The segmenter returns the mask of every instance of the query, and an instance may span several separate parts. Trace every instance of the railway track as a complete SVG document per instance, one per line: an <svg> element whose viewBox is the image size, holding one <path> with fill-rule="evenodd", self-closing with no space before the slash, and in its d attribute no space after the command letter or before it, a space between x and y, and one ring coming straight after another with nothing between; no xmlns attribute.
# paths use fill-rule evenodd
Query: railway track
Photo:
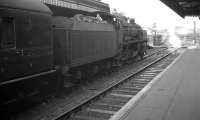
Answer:
<svg viewBox="0 0 200 120"><path fill-rule="evenodd" d="M146 58L147 58L154 55L167 50L169 48L165 47L163 47L158 49L152 50L150 50L146 52L150 52L148 53L143 57ZM152 53L152 51L153 51L153 52Z"/></svg>
<svg viewBox="0 0 200 120"><path fill-rule="evenodd" d="M75 111L80 109L82 104L87 104L92 99L98 98L98 95L104 94L108 89L112 89L112 86L114 86L123 81L127 78L133 76L133 73L136 74L144 69L149 65L153 64L153 61L155 61L155 59L160 58L168 54L168 52L167 48L160 48L151 51L147 53L142 61L135 62L124 66L118 70L108 74L112 74L101 77L97 77L97 80L94 81L77 89L68 95L58 99L56 98L52 100L50 100L51 102L46 103L39 105L39 106L22 113L14 115L11 116L12 119L23 120L29 119L30 120L53 120L57 119L67 113L69 113L65 116L68 116Z"/></svg>
<svg viewBox="0 0 200 120"><path fill-rule="evenodd" d="M135 73L131 75L128 76L122 80L103 90L96 93L96 95L95 95L79 104L78 104L68 111L66 111L54 118L54 120L107 120L109 119L121 109L124 105L141 91L147 84L151 82L151 80L166 68L178 55L179 54L171 54L175 52L174 51L165 54L161 57L155 61L147 65L139 70Z"/></svg>

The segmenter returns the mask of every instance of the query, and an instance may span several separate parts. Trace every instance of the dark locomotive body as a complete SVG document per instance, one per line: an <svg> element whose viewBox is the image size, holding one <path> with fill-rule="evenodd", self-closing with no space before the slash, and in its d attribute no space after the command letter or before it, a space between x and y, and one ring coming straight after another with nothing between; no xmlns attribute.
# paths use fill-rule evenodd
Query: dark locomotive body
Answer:
<svg viewBox="0 0 200 120"><path fill-rule="evenodd" d="M56 43L58 39L65 42L63 46L66 50L65 51L65 55L66 59L65 62L68 66L70 68L79 66L85 64L91 63L100 60L115 56L117 49L117 42L116 40L117 38L114 26L110 24L106 23L99 23L79 21L76 19L71 19L64 17L54 17L53 19L54 23L53 24L54 28L54 32L53 37L54 35L54 40ZM63 36L62 38L60 37Z"/></svg>
<svg viewBox="0 0 200 120"><path fill-rule="evenodd" d="M52 14L48 7L36 1L32 2L31 0L21 0L18 2L10 0L2 0L0 3L0 57L0 92L1 96L0 99L0 103L4 102L7 104L25 98L26 94L28 96L34 95L42 91L40 86L44 85L50 85L46 76L53 77L55 72L54 68L53 59L53 45L52 41L51 14Z"/></svg>
<svg viewBox="0 0 200 120"><path fill-rule="evenodd" d="M123 33L123 50L125 57L122 58L126 60L128 59L136 56L140 56L142 59L144 55L146 50L147 35L146 31L143 30L140 26L135 23L134 19L131 19L125 18L125 21L123 18L121 21L122 25L121 23L121 30Z"/></svg>
<svg viewBox="0 0 200 120"><path fill-rule="evenodd" d="M122 61L128 60L138 56L143 57L146 49L146 34L141 27L135 24L127 23L126 25L122 25L119 20L114 20L115 16L99 12L95 13L87 13L92 15L91 16L77 15L75 17L71 18L65 15L61 16L52 16L51 10L46 6L38 1L26 0L19 0L22 2L15 2L11 0L0 1L0 58L0 92L1 96L0 101L0 105L7 104L33 96L37 96L39 94L44 94L56 91L64 86L65 81L69 81L68 76L72 76L78 79L80 79L85 71L97 71L98 68L106 65L110 66L115 65ZM95 16L99 13L103 20L98 20Z"/></svg>

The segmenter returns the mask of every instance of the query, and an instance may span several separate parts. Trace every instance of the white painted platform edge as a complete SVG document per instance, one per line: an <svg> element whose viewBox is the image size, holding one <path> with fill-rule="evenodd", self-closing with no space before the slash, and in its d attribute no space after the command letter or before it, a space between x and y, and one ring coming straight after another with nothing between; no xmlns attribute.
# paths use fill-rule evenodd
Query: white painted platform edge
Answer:
<svg viewBox="0 0 200 120"><path fill-rule="evenodd" d="M134 109L141 99L145 97L145 94L146 96L148 92L157 81L159 81L163 74L177 62L181 57L184 54L185 50L181 55L176 58L167 68L158 75L150 82L135 96L124 105L117 113L112 116L109 120L123 120L132 110L133 109Z"/></svg>

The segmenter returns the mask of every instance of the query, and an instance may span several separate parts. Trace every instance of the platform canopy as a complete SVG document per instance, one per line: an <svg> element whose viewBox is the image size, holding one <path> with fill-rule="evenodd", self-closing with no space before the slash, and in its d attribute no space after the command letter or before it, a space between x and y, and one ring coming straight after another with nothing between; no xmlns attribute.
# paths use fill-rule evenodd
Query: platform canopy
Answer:
<svg viewBox="0 0 200 120"><path fill-rule="evenodd" d="M75 10L79 10L87 12L101 11L106 12L110 12L110 8L108 4L100 1L98 0L39 0L42 2L51 6L56 7L59 9L66 8Z"/></svg>
<svg viewBox="0 0 200 120"><path fill-rule="evenodd" d="M159 0L162 2L172 9L173 10L182 17L189 16L193 16L200 17L200 0Z"/></svg>

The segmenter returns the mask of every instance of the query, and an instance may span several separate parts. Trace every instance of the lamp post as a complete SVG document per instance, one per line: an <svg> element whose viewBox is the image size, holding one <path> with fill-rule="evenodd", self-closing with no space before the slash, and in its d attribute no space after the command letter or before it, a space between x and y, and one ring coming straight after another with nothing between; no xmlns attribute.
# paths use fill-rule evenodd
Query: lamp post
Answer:
<svg viewBox="0 0 200 120"><path fill-rule="evenodd" d="M157 26L155 22L153 25L153 29L154 37L153 36L154 40L153 38L155 44L156 42L157 44Z"/></svg>

